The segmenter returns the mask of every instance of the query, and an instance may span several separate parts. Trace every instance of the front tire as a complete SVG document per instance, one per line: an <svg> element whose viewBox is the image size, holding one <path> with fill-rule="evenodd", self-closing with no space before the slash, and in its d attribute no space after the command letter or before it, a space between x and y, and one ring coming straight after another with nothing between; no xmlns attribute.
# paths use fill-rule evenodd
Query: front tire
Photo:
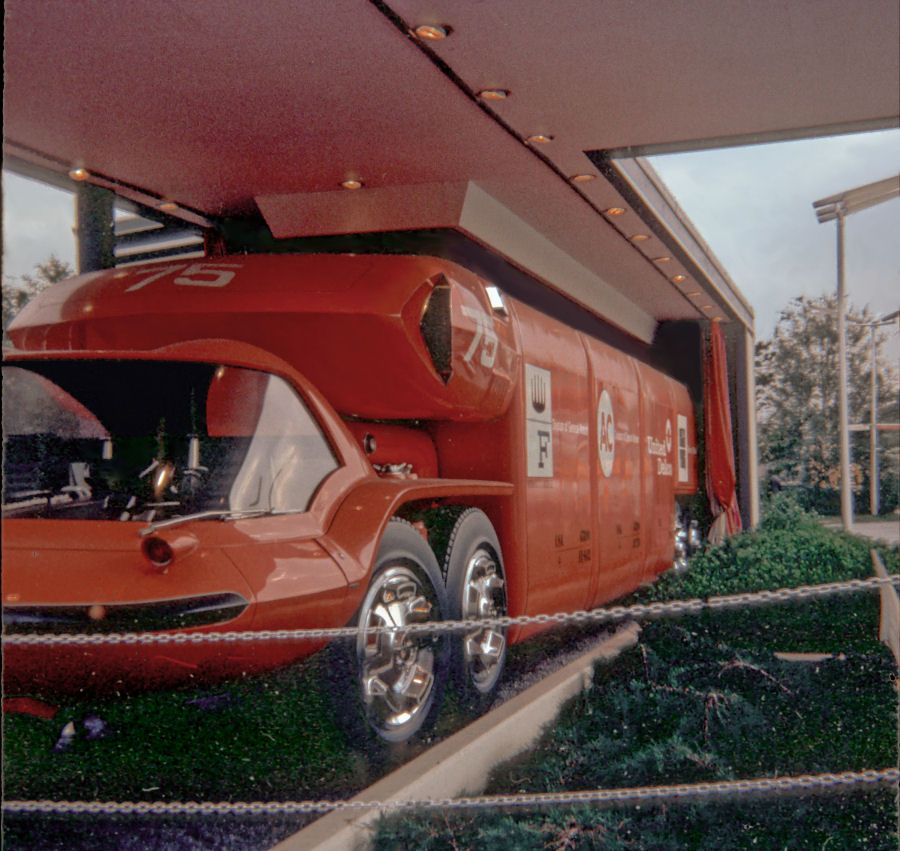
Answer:
<svg viewBox="0 0 900 851"><path fill-rule="evenodd" d="M506 585L501 550L497 536L488 517L480 509L468 508L459 515L451 531L444 561L444 568L451 618L463 620L494 618L507 615ZM461 702L466 709L479 714L487 709L493 701L505 666L506 656L506 628L498 626L476 628L454 638L452 672Z"/></svg>
<svg viewBox="0 0 900 851"><path fill-rule="evenodd" d="M385 742L400 743L431 727L440 709L447 672L449 641L447 633L407 633L403 626L444 619L449 609L436 560L429 546L410 524L396 519L390 521L381 542L371 582L359 610L357 622L360 627L395 627L393 631L374 634L360 633L353 645L352 654L354 677L361 714L368 728Z"/></svg>

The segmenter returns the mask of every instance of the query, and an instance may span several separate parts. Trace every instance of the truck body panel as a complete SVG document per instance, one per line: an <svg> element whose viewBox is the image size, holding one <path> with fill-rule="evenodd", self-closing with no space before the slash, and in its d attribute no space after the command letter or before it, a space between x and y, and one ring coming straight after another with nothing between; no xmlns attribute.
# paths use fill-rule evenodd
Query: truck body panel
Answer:
<svg viewBox="0 0 900 851"><path fill-rule="evenodd" d="M194 339L239 339L267 350L298 368L341 414L373 419L489 419L502 413L509 403L518 359L506 324L493 321L485 289L475 276L460 267L453 267L453 304L449 300L448 264L426 257L403 258L403 263L392 263L390 257L358 255L309 255L299 265L295 256L225 257L204 263L150 264L88 275L61 283L25 308L9 333L16 347L27 350L142 350ZM447 360L436 370L422 330L430 321L441 326L432 343ZM452 371L452 383L441 375Z"/></svg>
<svg viewBox="0 0 900 851"><path fill-rule="evenodd" d="M509 615L575 611L602 604L651 580L672 563L674 501L698 488L693 405L685 388L648 365L496 291L474 274L450 262L429 257L277 255L211 258L204 262L161 263L96 273L58 284L27 307L11 326L10 392L32 380L57 419L5 410L4 617L15 631L111 630L142 606L153 631L180 628L157 619L156 603L211 596L229 617L182 626L188 630L289 629L341 626L352 621L370 581L381 536L393 515L416 521L425 533L430 511L455 506L481 509L494 527L503 552L506 605ZM73 664L99 669L97 681L158 681L257 670L308 654L323 642L259 642L221 648L210 645L78 649L8 648L6 687L42 682L72 678ZM509 641L524 639L542 627L511 629ZM174 560L156 566L148 542ZM50 616L64 609L78 613L73 621ZM130 452L132 471L114 470ZM152 486L157 496L136 498Z"/></svg>

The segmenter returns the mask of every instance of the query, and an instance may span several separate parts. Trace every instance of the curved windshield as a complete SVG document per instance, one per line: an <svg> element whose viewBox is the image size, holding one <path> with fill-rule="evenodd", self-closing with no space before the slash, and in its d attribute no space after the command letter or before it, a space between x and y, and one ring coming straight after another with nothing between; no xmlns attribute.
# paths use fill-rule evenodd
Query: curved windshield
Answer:
<svg viewBox="0 0 900 851"><path fill-rule="evenodd" d="M259 371L211 364L161 362L80 360L46 362L3 367L3 516L156 521L196 513L247 514L306 510L321 481L339 464L313 416L291 386L280 377Z"/></svg>

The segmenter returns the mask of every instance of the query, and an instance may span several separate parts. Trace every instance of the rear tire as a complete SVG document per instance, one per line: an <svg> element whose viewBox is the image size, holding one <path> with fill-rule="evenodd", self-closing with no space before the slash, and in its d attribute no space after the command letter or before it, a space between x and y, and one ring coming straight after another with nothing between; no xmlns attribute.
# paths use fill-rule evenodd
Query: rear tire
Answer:
<svg viewBox="0 0 900 851"><path fill-rule="evenodd" d="M493 618L507 615L506 585L501 550L496 533L488 517L480 509L468 508L459 515L451 531L444 560L444 571L451 617L460 620ZM498 626L476 628L454 637L451 669L462 707L479 715L492 705L505 666L506 656L506 628Z"/></svg>
<svg viewBox="0 0 900 851"><path fill-rule="evenodd" d="M674 508L674 545L673 568L678 572L684 572L688 570L690 557L699 549L699 539L697 531L697 524L688 509L684 508L676 501Z"/></svg>

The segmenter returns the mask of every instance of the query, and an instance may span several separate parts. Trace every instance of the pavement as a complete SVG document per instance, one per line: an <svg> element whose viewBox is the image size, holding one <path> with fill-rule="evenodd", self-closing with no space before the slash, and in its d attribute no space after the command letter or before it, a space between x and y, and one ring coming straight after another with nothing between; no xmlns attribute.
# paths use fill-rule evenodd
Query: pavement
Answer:
<svg viewBox="0 0 900 851"><path fill-rule="evenodd" d="M884 541L891 545L900 545L900 517L882 521L871 521L854 523L850 529L853 534L867 537L873 540ZM827 528L836 529L843 528L840 519L828 518L822 521Z"/></svg>

